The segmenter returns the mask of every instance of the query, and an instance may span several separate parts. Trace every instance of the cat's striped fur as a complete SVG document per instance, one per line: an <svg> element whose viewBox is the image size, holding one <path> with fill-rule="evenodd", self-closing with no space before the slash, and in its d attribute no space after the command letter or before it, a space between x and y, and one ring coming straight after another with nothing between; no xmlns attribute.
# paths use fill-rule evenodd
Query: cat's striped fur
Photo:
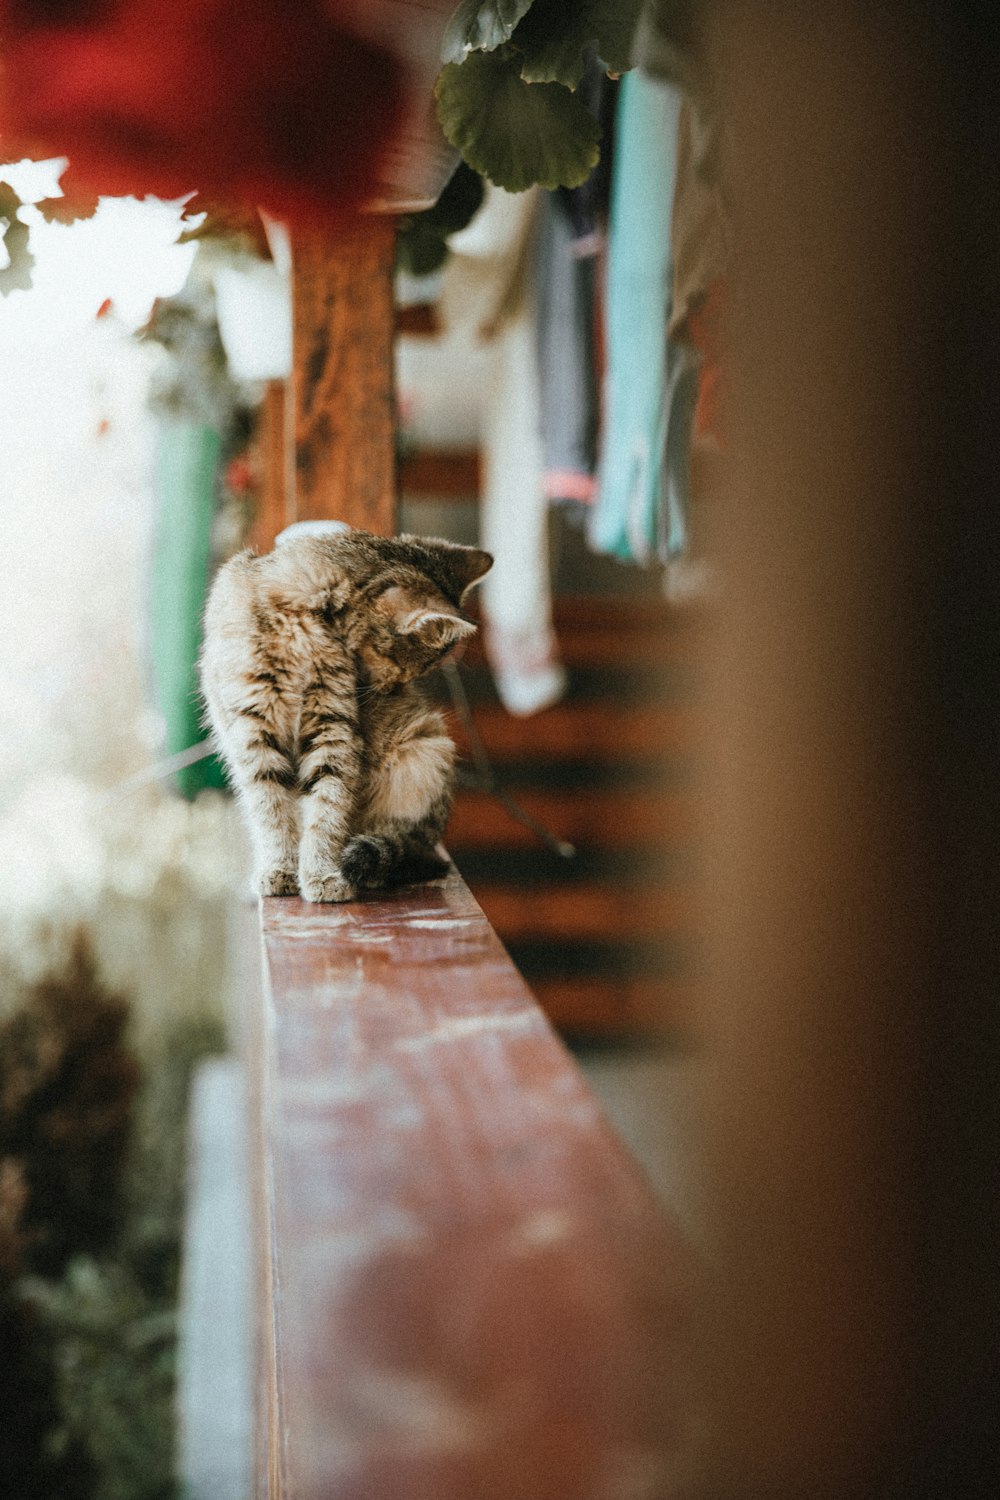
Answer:
<svg viewBox="0 0 1000 1500"><path fill-rule="evenodd" d="M351 901L360 890L442 871L434 851L450 810L454 748L440 714L426 706L415 681L475 628L460 611L464 594L492 565L487 553L437 540L408 537L385 539L355 529L335 535L294 537L262 557L244 551L220 569L207 602L200 680L211 726L246 815L255 848L257 888L265 895L301 894L311 901Z"/></svg>

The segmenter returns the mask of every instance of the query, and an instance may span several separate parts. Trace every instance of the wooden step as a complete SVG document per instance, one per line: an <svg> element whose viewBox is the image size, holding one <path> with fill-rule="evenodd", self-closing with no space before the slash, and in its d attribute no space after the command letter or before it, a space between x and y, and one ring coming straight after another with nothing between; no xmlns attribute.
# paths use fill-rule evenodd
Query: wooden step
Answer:
<svg viewBox="0 0 1000 1500"><path fill-rule="evenodd" d="M635 596L608 597L594 595L573 597L561 596L554 600L554 626L562 654L571 665L647 666L682 658L700 662L703 658L706 635L712 620L708 613L697 609L679 610L660 599ZM467 650L470 659L483 659L482 635L473 638Z"/></svg>
<svg viewBox="0 0 1000 1500"><path fill-rule="evenodd" d="M488 918L507 944L548 938L562 943L574 943L612 938L619 943L649 942L670 934L693 934L697 925L697 902L691 887L662 886L556 885L542 889L507 885L483 884L477 897Z"/></svg>
<svg viewBox="0 0 1000 1500"><path fill-rule="evenodd" d="M581 599L557 599L555 606L555 631L564 660L571 666L647 667L686 661L699 667L703 659L708 618L697 611L679 611L658 600L585 598Z"/></svg>
<svg viewBox="0 0 1000 1500"><path fill-rule="evenodd" d="M697 827L696 805L690 796L641 790L579 791L568 788L543 791L527 789L517 791L517 802L556 837L581 847L656 848L677 840L690 842ZM456 797L446 836L447 845L460 864L462 851L481 850L499 845L509 848L534 848L538 836L512 818L506 809L486 792L464 791Z"/></svg>
<svg viewBox="0 0 1000 1500"><path fill-rule="evenodd" d="M489 755L499 761L588 757L603 763L624 759L672 757L695 752L701 733L701 716L695 705L642 701L619 713L605 701L569 699L526 720L513 717L497 701L477 704L474 711L474 726ZM469 739L459 718L451 712L448 726L464 755L470 755Z"/></svg>
<svg viewBox="0 0 1000 1500"><path fill-rule="evenodd" d="M562 941L546 937L507 941L508 949L520 972L533 981L559 974L589 978L601 975L621 979L642 975L671 979L688 978L699 966L699 944L693 932L661 930L640 941L620 942L615 933L606 933L593 940Z"/></svg>
<svg viewBox="0 0 1000 1500"><path fill-rule="evenodd" d="M669 1037L681 1043L695 1042L694 1028L696 988L691 980L646 975L625 977L560 975L534 979L530 986L541 1006L563 1033L572 1040L604 1039L617 1042L631 1038Z"/></svg>
<svg viewBox="0 0 1000 1500"><path fill-rule="evenodd" d="M466 653L461 669L477 732L501 785L552 834L578 846L577 860L561 861L487 793L462 786L457 795L446 842L502 941L551 1018L568 1036L606 1038L647 1035L680 1026L688 1014L699 929L697 858L702 810L698 772L704 726L699 705L705 620L695 613L677 614L660 599L557 599L556 630L570 677L566 699L528 720L511 716L498 701L480 636ZM463 757L462 775L473 774L472 745L458 713L449 712L450 726Z"/></svg>
<svg viewBox="0 0 1000 1500"><path fill-rule="evenodd" d="M564 859L537 840L531 847L509 848L497 845L484 849L464 849L461 853L461 871L470 884L483 890L496 885L516 886L527 891L539 891L557 884L570 889L594 883L633 888L640 885L680 886L698 878L698 864L695 843L676 842L662 848L604 847L579 847L571 860Z"/></svg>
<svg viewBox="0 0 1000 1500"><path fill-rule="evenodd" d="M686 659L651 665L619 663L617 667L606 665L571 667L568 672L568 689L563 703L597 702L610 713L609 726L616 714L631 712L643 704L659 703L673 707L691 706L700 700L701 690L695 665ZM485 662L467 658L461 665L461 678L467 698L477 711L486 704L497 704L499 700L492 674ZM439 677L428 682L431 695L439 705L447 705L452 699L446 679ZM525 729L526 744L530 743L530 728L539 714L519 721Z"/></svg>
<svg viewBox="0 0 1000 1500"><path fill-rule="evenodd" d="M456 785L462 791L477 791L494 784L510 792L529 787L541 790L568 790L585 795L615 789L629 789L692 794L696 791L693 758L679 755L670 757L600 758L541 758L505 760L492 756L493 775L478 769L471 758L456 761Z"/></svg>

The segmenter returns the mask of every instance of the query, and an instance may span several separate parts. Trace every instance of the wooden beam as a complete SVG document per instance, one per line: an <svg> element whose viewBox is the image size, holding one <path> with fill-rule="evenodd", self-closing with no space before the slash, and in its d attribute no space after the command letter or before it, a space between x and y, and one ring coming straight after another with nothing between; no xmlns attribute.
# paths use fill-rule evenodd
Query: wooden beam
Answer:
<svg viewBox="0 0 1000 1500"><path fill-rule="evenodd" d="M289 469L287 442L287 393L285 380L272 380L267 383L259 411L256 446L259 457L259 493L253 521L246 539L246 544L259 552L269 551L277 534L293 518L289 511Z"/></svg>
<svg viewBox="0 0 1000 1500"><path fill-rule="evenodd" d="M405 458L400 467L400 486L403 493L408 496L452 500L478 500L481 486L481 462L478 450L425 449L416 451Z"/></svg>
<svg viewBox="0 0 1000 1500"><path fill-rule="evenodd" d="M271 1206L263 1281L271 1357L267 1418L271 1472L260 1493L310 1500L364 1500L405 1495L411 1500L578 1500L585 1495L670 1496L688 1464L693 1433L686 1327L688 1252L457 874L336 908L277 898L262 902L266 999L255 1024L262 1058L258 1169Z"/></svg>
<svg viewBox="0 0 1000 1500"><path fill-rule="evenodd" d="M397 503L393 358L394 320L393 291L395 220L390 216L368 216L352 222L331 239L304 235L293 244L293 377L290 388L292 440L294 444L294 492L289 509L290 520L336 519L387 536L397 531Z"/></svg>

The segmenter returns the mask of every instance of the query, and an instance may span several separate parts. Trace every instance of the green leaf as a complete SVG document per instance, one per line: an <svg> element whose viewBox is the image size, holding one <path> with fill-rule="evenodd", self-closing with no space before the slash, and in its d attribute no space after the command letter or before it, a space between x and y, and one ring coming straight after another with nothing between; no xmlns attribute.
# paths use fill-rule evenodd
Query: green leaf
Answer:
<svg viewBox="0 0 1000 1500"><path fill-rule="evenodd" d="M418 217L440 228L443 233L451 234L465 227L482 204L484 193L483 181L480 175L463 162L459 162L434 205Z"/></svg>
<svg viewBox="0 0 1000 1500"><path fill-rule="evenodd" d="M437 201L431 208L415 215L403 224L397 239L397 253L399 264L414 275L426 275L438 269L447 257L447 237L467 225L482 203L484 189L482 178L461 160Z"/></svg>
<svg viewBox="0 0 1000 1500"><path fill-rule="evenodd" d="M583 77L588 49L592 47L611 72L620 73L630 68L633 38L642 0L541 0L536 0L513 34L512 45L523 53L522 76L527 82L558 82L574 90Z"/></svg>
<svg viewBox="0 0 1000 1500"><path fill-rule="evenodd" d="M517 28L511 43L522 53L521 77L528 83L558 83L575 90L582 78L585 68L585 49L591 38L587 13L590 7L587 3L572 5L563 0L537 0Z"/></svg>
<svg viewBox="0 0 1000 1500"><path fill-rule="evenodd" d="M471 54L462 65L448 64L441 70L436 87L438 117L446 136L473 168L507 191L522 191L536 183L549 188L580 185L599 160L599 128L583 104L567 89L556 83L527 84L520 75L521 58L507 47L500 52Z"/></svg>
<svg viewBox="0 0 1000 1500"><path fill-rule="evenodd" d="M397 266L416 277L427 276L438 270L444 263L448 254L446 239L435 227L422 222L421 216L416 216L412 222L402 227L397 238Z"/></svg>
<svg viewBox="0 0 1000 1500"><path fill-rule="evenodd" d="M441 56L444 63L460 63L470 51L492 51L509 39L515 28L532 4L532 0L462 0L449 21L444 34Z"/></svg>
<svg viewBox="0 0 1000 1500"><path fill-rule="evenodd" d="M592 13L593 37L598 55L611 73L616 74L627 71L634 65L633 48L635 34L640 14L643 8L643 0L592 0L588 8Z"/></svg>
<svg viewBox="0 0 1000 1500"><path fill-rule="evenodd" d="M28 290L32 284L32 268L35 260L29 248L30 230L17 216L22 201L8 184L0 183L0 237L8 257L8 265L0 270L0 295L5 295L14 290Z"/></svg>

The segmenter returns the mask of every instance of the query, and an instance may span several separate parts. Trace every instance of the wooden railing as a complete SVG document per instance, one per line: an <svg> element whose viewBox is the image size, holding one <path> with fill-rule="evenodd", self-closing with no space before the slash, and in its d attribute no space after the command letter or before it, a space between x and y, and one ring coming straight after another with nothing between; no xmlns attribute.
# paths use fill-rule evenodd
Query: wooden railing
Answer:
<svg viewBox="0 0 1000 1500"><path fill-rule="evenodd" d="M264 996L254 1021L260 1305L263 1322L258 1496L319 1500L655 1500L678 1493L692 1429L686 1323L688 1271L686 1249L456 872L441 880L336 908L277 898L262 902Z"/></svg>

